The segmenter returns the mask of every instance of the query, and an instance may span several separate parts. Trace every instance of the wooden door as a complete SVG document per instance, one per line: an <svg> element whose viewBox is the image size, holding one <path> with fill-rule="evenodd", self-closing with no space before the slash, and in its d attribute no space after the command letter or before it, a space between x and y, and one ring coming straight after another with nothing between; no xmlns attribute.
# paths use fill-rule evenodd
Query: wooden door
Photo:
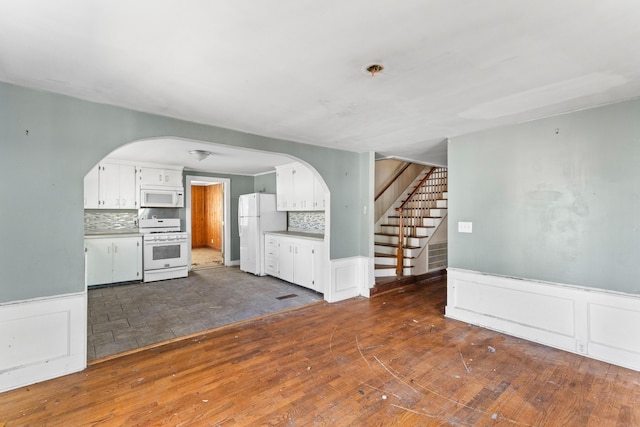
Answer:
<svg viewBox="0 0 640 427"><path fill-rule="evenodd" d="M191 229L192 237L192 248L207 247L206 209L205 200L205 192L207 187L199 186L191 186L191 199L192 231Z"/></svg>
<svg viewBox="0 0 640 427"><path fill-rule="evenodd" d="M211 247L215 249L222 250L223 234L223 184L217 184L206 187L206 205L207 227L207 246Z"/></svg>

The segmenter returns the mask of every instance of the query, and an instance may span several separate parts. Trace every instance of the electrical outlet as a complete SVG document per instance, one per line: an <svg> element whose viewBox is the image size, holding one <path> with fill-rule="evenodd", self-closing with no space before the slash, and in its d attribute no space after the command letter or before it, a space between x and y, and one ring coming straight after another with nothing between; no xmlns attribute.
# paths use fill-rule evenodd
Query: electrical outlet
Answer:
<svg viewBox="0 0 640 427"><path fill-rule="evenodd" d="M581 354L587 354L587 343L583 341L578 340L576 344L577 348L577 352Z"/></svg>
<svg viewBox="0 0 640 427"><path fill-rule="evenodd" d="M458 232L463 233L472 233L472 222L458 222Z"/></svg>

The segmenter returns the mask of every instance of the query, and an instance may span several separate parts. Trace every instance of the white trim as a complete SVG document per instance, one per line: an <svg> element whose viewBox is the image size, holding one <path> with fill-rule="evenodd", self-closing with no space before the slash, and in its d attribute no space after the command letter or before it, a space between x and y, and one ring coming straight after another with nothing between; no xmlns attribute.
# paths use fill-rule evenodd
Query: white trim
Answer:
<svg viewBox="0 0 640 427"><path fill-rule="evenodd" d="M87 350L86 346L87 336L87 293L83 292L73 294L15 302L0 305L0 346L2 353L0 360L0 393L9 390L82 370L86 367Z"/></svg>
<svg viewBox="0 0 640 427"><path fill-rule="evenodd" d="M325 293L325 300L329 302L335 302L358 296L369 296L368 282L369 257L358 256L329 261L331 270L329 287Z"/></svg>
<svg viewBox="0 0 640 427"><path fill-rule="evenodd" d="M466 322L595 359L640 371L640 329L632 326L640 323L640 296L605 290L556 283L506 277L464 270L448 268L447 306L445 312L446 317Z"/></svg>
<svg viewBox="0 0 640 427"><path fill-rule="evenodd" d="M229 266L234 265L230 259L231 255L231 217L230 212L231 204L230 200L231 194L231 180L226 178L220 178L207 176L185 175L185 212L186 230L189 234L189 254L188 259L189 271L191 270L192 260L192 256L191 252L192 242L191 205L191 181L213 183L221 183L223 186L224 197L223 218L224 223L223 232L224 265Z"/></svg>

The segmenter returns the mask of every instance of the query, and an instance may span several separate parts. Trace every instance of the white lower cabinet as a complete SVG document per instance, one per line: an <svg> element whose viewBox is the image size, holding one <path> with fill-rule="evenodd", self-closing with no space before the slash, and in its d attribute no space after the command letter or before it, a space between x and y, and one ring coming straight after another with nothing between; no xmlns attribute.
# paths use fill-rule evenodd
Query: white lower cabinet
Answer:
<svg viewBox="0 0 640 427"><path fill-rule="evenodd" d="M265 273L324 294L324 284L322 278L324 242L320 240L265 234Z"/></svg>
<svg viewBox="0 0 640 427"><path fill-rule="evenodd" d="M98 238L85 238L86 268L86 276L87 286L138 280L142 279L142 237L100 237Z"/></svg>
<svg viewBox="0 0 640 427"><path fill-rule="evenodd" d="M265 237L265 251L264 258L265 266L265 273L272 276L278 277L278 240L276 237L267 234Z"/></svg>

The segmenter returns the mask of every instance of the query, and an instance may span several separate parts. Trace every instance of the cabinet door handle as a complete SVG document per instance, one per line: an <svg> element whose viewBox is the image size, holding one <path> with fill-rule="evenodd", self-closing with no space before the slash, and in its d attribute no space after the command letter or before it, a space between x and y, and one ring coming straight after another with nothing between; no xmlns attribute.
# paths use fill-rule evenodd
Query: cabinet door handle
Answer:
<svg viewBox="0 0 640 427"><path fill-rule="evenodd" d="M162 182L162 174L159 174L159 182Z"/></svg>

